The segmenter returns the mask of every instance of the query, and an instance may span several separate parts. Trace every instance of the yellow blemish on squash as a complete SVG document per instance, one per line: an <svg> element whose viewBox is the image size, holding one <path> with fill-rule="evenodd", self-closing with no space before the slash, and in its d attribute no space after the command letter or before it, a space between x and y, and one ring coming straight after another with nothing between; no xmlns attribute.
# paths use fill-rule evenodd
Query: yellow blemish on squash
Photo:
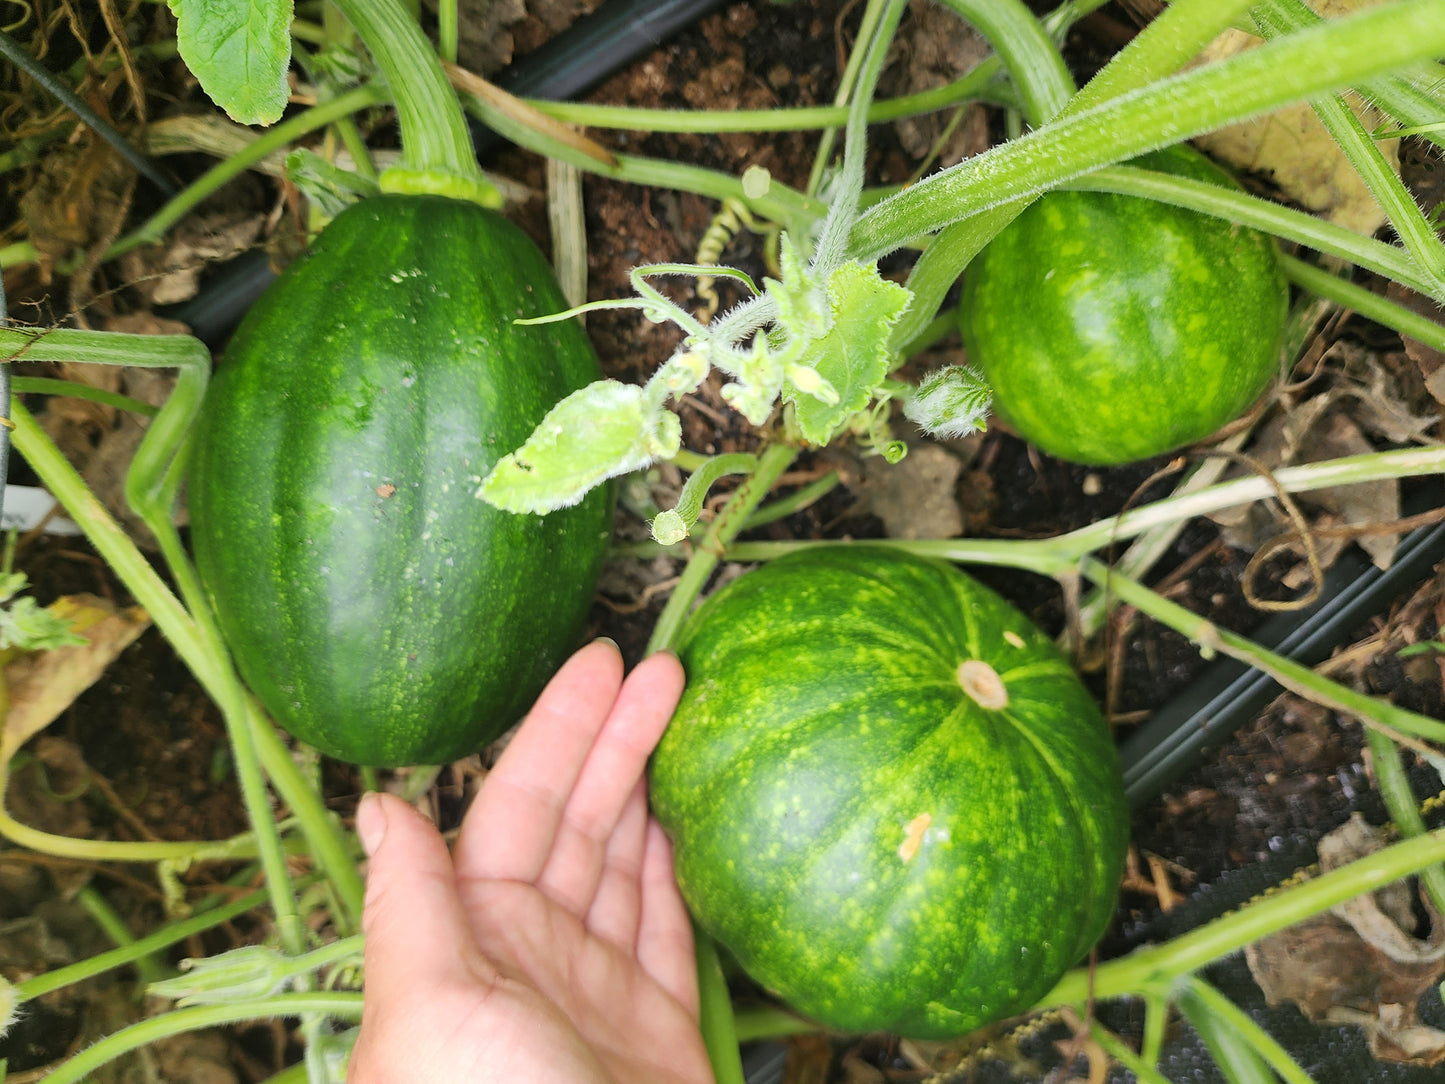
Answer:
<svg viewBox="0 0 1445 1084"><path fill-rule="evenodd" d="M1003 634L1003 638L1007 643L1016 648L1023 648L1025 645L1025 641L1018 633L1011 630L1006 630Z"/></svg>
<svg viewBox="0 0 1445 1084"><path fill-rule="evenodd" d="M981 707L991 710L998 710L1006 707L1009 702L1007 688L997 672L987 663L981 660L967 660L958 667L957 678L965 693Z"/></svg>
<svg viewBox="0 0 1445 1084"><path fill-rule="evenodd" d="M932 817L930 813L924 812L915 817L907 826L905 830L905 837L898 849L898 855L905 864L913 859L921 848L925 834L932 822Z"/></svg>

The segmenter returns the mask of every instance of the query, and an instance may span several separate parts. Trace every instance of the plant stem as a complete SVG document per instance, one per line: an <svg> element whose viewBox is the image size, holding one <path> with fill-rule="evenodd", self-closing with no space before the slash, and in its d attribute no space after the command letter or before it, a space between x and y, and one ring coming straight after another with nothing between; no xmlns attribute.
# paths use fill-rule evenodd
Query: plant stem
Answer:
<svg viewBox="0 0 1445 1084"><path fill-rule="evenodd" d="M1375 292L1306 262L1290 257L1282 257L1282 265L1289 280L1302 288L1336 303L1437 351L1445 351L1445 326L1388 299Z"/></svg>
<svg viewBox="0 0 1445 1084"><path fill-rule="evenodd" d="M1185 982L1178 994L1177 1003L1182 1013L1200 1036L1227 1084L1278 1084L1276 1078L1244 1032L1238 1030L1218 1012L1217 1003L1203 1000L1195 982Z"/></svg>
<svg viewBox="0 0 1445 1084"><path fill-rule="evenodd" d="M658 109L616 105L524 99L529 106L563 123L599 128L644 131L651 133L712 133L797 131L841 126L847 120L848 106L840 105L737 111ZM986 58L964 75L941 87L871 103L867 114L870 125L919 115L978 100L1012 105L999 78L1003 66L997 57Z"/></svg>
<svg viewBox="0 0 1445 1084"><path fill-rule="evenodd" d="M384 172L379 180L384 192L424 192L474 201L489 207L501 206L501 194L482 178L461 108L435 53L413 17L398 0L332 0L355 29L383 73L396 108L402 143L402 162Z"/></svg>
<svg viewBox="0 0 1445 1084"><path fill-rule="evenodd" d="M15 991L21 1003L64 987L96 976L114 968L126 965L253 910L267 902L267 893L263 890L249 893L229 903L215 905L188 918L170 923L126 945L33 977L15 985Z"/></svg>
<svg viewBox="0 0 1445 1084"><path fill-rule="evenodd" d="M1199 1006L1211 1013L1221 1024L1247 1043L1269 1068L1286 1084L1313 1084L1312 1080L1288 1052L1241 1008L1209 984L1195 977L1189 981L1187 989ZM1271 1076L1268 1084L1276 1084Z"/></svg>
<svg viewBox="0 0 1445 1084"><path fill-rule="evenodd" d="M0 328L0 348L28 359L178 368L178 383L138 448L126 480L127 497L155 536L189 608L187 612L28 413L18 406L16 446L151 617L222 710L240 748L236 751L243 786L259 787L247 800L252 812L264 818L252 824L258 835L224 843L129 843L71 840L36 832L0 813L0 823L17 841L50 853L77 854L132 861L184 860L222 856L259 847L271 875L280 876L286 868L260 777L240 764L242 748L257 754L296 816L314 852L346 903L352 923L359 920L363 890L354 860L319 797L300 774L285 747L245 693L232 668L208 603L170 518L185 461L185 436L199 408L209 375L210 355L202 343L188 336L145 336L60 329L46 333ZM293 928L287 936L299 947L299 931Z"/></svg>
<svg viewBox="0 0 1445 1084"><path fill-rule="evenodd" d="M939 0L943 5L976 28L989 43L1003 62L1019 94L1024 117L1031 126L1037 126L1060 112L1076 90L1073 81L1059 51L1022 0Z"/></svg>
<svg viewBox="0 0 1445 1084"><path fill-rule="evenodd" d="M961 539L909 541L885 540L879 542L918 554L952 561L1014 567L1052 576L1070 572L1082 556L1156 527L1273 496L1277 490L1294 494L1334 486L1445 473L1445 447L1403 449L1335 459L1276 471L1272 480L1256 476L1234 479L1196 492L1174 496L1110 517L1055 538L1035 540ZM844 542L743 542L728 546L727 558L740 561L768 560L807 546L851 544Z"/></svg>
<svg viewBox="0 0 1445 1084"><path fill-rule="evenodd" d="M734 1020L735 1032L739 1044L767 1039L776 1039L820 1031L817 1025L782 1007L767 1006L736 1011Z"/></svg>
<svg viewBox="0 0 1445 1084"><path fill-rule="evenodd" d="M38 394L63 396L92 402L148 417L154 417L160 410L156 406L122 394L64 379L37 377L13 377L12 382L12 391L17 394Z"/></svg>
<svg viewBox="0 0 1445 1084"><path fill-rule="evenodd" d="M1432 293L1438 294L1445 290L1445 249L1423 212L1358 117L1338 94L1316 96L1310 103L1319 120L1370 190L1416 265L1432 285ZM1256 24L1267 40L1274 40L1287 31L1289 20L1276 14L1278 3L1266 2L1256 6L1254 14Z"/></svg>
<svg viewBox="0 0 1445 1084"><path fill-rule="evenodd" d="M758 456L755 471L734 491L694 550L655 626L647 646L647 654L672 649L691 606L716 567L728 542L733 538L798 453L793 447L780 442L767 445ZM695 940L699 969L700 1020L717 1084L741 1084L743 1078L729 997L718 966L715 946L702 930L696 929Z"/></svg>
<svg viewBox="0 0 1445 1084"><path fill-rule="evenodd" d="M1114 1058L1127 1069L1132 1072L1141 1084L1171 1084L1146 1058L1137 1054L1118 1037L1094 1020L1090 1022L1090 1033L1100 1044L1108 1055Z"/></svg>
<svg viewBox="0 0 1445 1084"><path fill-rule="evenodd" d="M273 725L252 699L248 697L248 710L252 732L261 761L275 788L297 819L312 853L336 891L343 905L343 912L335 917L338 927L344 934L359 928L364 898L364 886L357 864L358 849L352 836L343 832L319 794L306 777Z"/></svg>
<svg viewBox="0 0 1445 1084"><path fill-rule="evenodd" d="M85 885L78 891L75 898L120 950L133 949L137 940L125 923L104 898L91 885ZM160 981L168 971L162 961L149 952L135 954L130 962L134 964L143 984Z"/></svg>
<svg viewBox="0 0 1445 1084"><path fill-rule="evenodd" d="M835 107L845 107L844 125L853 111L849 101L857 98L856 88L859 71L869 42L875 39L884 0L868 0L854 42L843 71L839 77L834 99ZM832 160L833 148L837 135L837 128L829 127L821 132L808 179L804 191L810 196L816 196L826 169Z"/></svg>
<svg viewBox="0 0 1445 1084"><path fill-rule="evenodd" d="M647 654L672 648L693 603L716 567L730 541L743 527L753 511L797 455L796 449L780 441L769 445L759 454L757 468L733 493L696 546L655 626L647 646Z"/></svg>
<svg viewBox="0 0 1445 1084"><path fill-rule="evenodd" d="M845 261L848 234L858 214L858 201L863 189L867 147L867 108L872 99L895 31L905 9L904 0L869 0L867 23L873 23L860 36L855 46L854 57L862 57L856 68L857 78L847 91L852 97L846 129L842 168L830 188L830 211L821 228L811 260L810 272L822 276ZM821 177L819 163L815 162L814 175L810 180L809 195L814 194Z"/></svg>
<svg viewBox="0 0 1445 1084"><path fill-rule="evenodd" d="M1208 652L1217 650L1267 673L1288 690L1331 709L1352 715L1368 725L1382 724L1392 730L1439 743L1445 741L1445 722L1435 720L1385 701L1361 693L1316 674L1312 669L1264 648L1243 637L1223 629L1137 583L1121 576L1094 558L1085 557L1079 566L1084 576L1114 596L1190 638Z"/></svg>
<svg viewBox="0 0 1445 1084"><path fill-rule="evenodd" d="M1432 297L1432 287L1405 252L1398 247L1368 238L1303 212L1206 182L1130 167L1113 166L1104 168L1059 186L1066 190L1111 192L1144 197L1196 210L1261 230L1366 268Z"/></svg>
<svg viewBox="0 0 1445 1084"><path fill-rule="evenodd" d="M1128 93L1175 72L1199 54L1200 50L1246 11L1255 0L1174 0L1122 49L1069 103L1070 112L1081 112Z"/></svg>
<svg viewBox="0 0 1445 1084"><path fill-rule="evenodd" d="M737 1035L726 981L719 960L715 944L705 932L694 924L694 941L697 964L700 1005L700 1027L713 1071L715 1084L746 1084L740 1058Z"/></svg>
<svg viewBox="0 0 1445 1084"><path fill-rule="evenodd" d="M837 471L831 471L794 492L760 507L747 519L743 529L750 530L787 517L807 508L842 483Z"/></svg>
<svg viewBox="0 0 1445 1084"><path fill-rule="evenodd" d="M1441 115L1440 87L1445 73L1438 64L1423 63L1398 73L1393 73L1361 83L1357 88L1364 99L1373 103L1407 126L1422 126L1428 129L1420 134L1445 149L1445 133L1435 128ZM1270 16L1279 26L1291 32L1320 24L1325 20L1301 0L1271 0Z"/></svg>
<svg viewBox="0 0 1445 1084"><path fill-rule="evenodd" d="M757 456L747 453L728 453L709 458L694 470L683 487L675 506L670 512L662 512L654 521L652 527L653 538L666 545L673 545L685 538L696 523L709 490L722 476L734 474L750 474L756 470L758 463Z"/></svg>
<svg viewBox="0 0 1445 1084"><path fill-rule="evenodd" d="M1069 972L1034 1008L1039 1009L1066 1003L1081 1008L1089 1001L1173 989L1177 980L1256 941L1359 895L1369 892L1445 859L1445 828L1416 838L1397 843L1316 878L1280 890L1164 944L1146 948L1093 969L1079 968Z"/></svg>
<svg viewBox="0 0 1445 1084"><path fill-rule="evenodd" d="M191 1007L175 1010L139 1022L107 1036L82 1050L45 1078L47 1084L77 1084L100 1067L131 1050L177 1035L204 1028L247 1021L312 1014L357 1021L361 1012L362 994L346 992L315 993L279 993L266 999Z"/></svg>
<svg viewBox="0 0 1445 1084"><path fill-rule="evenodd" d="M719 201L738 200L756 215L782 224L791 231L800 234L828 211L823 203L774 180L763 197L748 197L738 176L670 161L626 155L614 155L605 161L517 120L475 95L463 92L459 95L465 109L521 148L574 165L590 173L638 185L659 187L692 193Z"/></svg>
<svg viewBox="0 0 1445 1084"><path fill-rule="evenodd" d="M1391 738L1373 729L1367 729L1366 736L1378 789L1394 823L1403 838L1415 838L1426 834L1427 830L1404 768L1399 747ZM1445 913L1445 869L1438 864L1421 871L1420 881L1436 910Z"/></svg>
<svg viewBox="0 0 1445 1084"><path fill-rule="evenodd" d="M856 222L848 242L851 257L873 259L900 247L913 238L992 207L1037 194L1083 173L1304 98L1389 72L1445 52L1445 3L1440 0L1402 0L1305 30L1219 62L1169 78L1080 113L1072 113L929 178L874 207Z"/></svg>

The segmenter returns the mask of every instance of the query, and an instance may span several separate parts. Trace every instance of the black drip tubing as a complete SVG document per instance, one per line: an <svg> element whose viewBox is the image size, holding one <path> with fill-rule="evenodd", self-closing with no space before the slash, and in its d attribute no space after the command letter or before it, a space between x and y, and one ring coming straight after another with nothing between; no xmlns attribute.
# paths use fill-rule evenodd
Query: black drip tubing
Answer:
<svg viewBox="0 0 1445 1084"><path fill-rule="evenodd" d="M1185 689L1163 705L1120 744L1127 796L1135 806L1153 799L1224 742L1284 690L1273 678L1230 657L1215 661ZM1401 593L1425 579L1436 564L1445 560L1445 522L1416 529L1403 537L1388 571L1371 564L1356 547L1349 548L1326 573L1321 597L1307 609L1274 615L1250 636L1255 642L1310 667L1323 661L1350 633ZM1406 514L1419 514L1431 505L1414 501Z"/></svg>

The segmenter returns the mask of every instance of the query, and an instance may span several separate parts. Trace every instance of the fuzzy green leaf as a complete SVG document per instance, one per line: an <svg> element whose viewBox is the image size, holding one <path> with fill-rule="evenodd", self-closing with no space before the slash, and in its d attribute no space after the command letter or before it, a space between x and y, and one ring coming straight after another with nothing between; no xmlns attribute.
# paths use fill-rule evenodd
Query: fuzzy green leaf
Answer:
<svg viewBox="0 0 1445 1084"><path fill-rule="evenodd" d="M660 458L672 458L681 446L681 426L675 415L659 406L649 405L641 387L603 380L576 391L555 406L518 450L500 459L484 481L477 495L496 507L510 512L543 514L578 503L588 491L609 478L635 471Z"/></svg>
<svg viewBox="0 0 1445 1084"><path fill-rule="evenodd" d="M828 277L827 292L830 320L826 333L809 344L797 359L798 365L814 370L827 394L801 388L790 379L784 395L795 403L797 423L805 440L823 446L848 417L864 408L891 368L892 356L887 346L891 330L912 299L908 289L883 279L873 266L853 261L838 266Z"/></svg>
<svg viewBox="0 0 1445 1084"><path fill-rule="evenodd" d="M177 43L182 58L204 90L233 120L243 124L271 124L280 118L288 99L286 73L291 59L290 28L293 12L293 0L168 0L177 20Z"/></svg>

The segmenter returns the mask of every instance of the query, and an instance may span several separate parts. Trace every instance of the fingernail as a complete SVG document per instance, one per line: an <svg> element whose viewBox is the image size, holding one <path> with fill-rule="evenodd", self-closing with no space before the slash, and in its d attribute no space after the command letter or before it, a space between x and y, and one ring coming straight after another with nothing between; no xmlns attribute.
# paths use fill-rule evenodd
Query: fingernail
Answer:
<svg viewBox="0 0 1445 1084"><path fill-rule="evenodd" d="M379 847L386 833L386 816L379 797L375 792L367 792L360 801L356 813L356 830L364 851L368 857L372 856Z"/></svg>
<svg viewBox="0 0 1445 1084"><path fill-rule="evenodd" d="M599 636L592 642L596 643L600 643L609 645L620 653L620 648L616 641L609 637L605 636Z"/></svg>

